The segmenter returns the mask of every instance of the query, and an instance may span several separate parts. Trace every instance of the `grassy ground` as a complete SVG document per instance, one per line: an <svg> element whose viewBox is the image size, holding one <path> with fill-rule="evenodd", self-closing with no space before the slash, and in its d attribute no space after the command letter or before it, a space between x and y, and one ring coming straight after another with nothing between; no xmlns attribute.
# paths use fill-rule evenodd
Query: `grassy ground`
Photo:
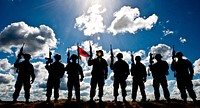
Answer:
<svg viewBox="0 0 200 108"><path fill-rule="evenodd" d="M67 102L67 100L59 100L58 103L54 103L54 101L51 101L51 103L47 103L44 101L37 101L31 102L27 104L24 102L18 102L14 103L7 101L1 101L0 104L0 108L200 108L200 101L198 101L195 103L188 101L190 102L184 103L183 101L177 100L172 100L171 103L168 103L164 100L162 100L158 102L154 101L142 102L129 102L129 101L125 103L117 101L119 102L115 103L117 102L106 101L100 102L96 101L92 102L86 101L87 102L76 103L76 101L74 100L70 103Z"/></svg>

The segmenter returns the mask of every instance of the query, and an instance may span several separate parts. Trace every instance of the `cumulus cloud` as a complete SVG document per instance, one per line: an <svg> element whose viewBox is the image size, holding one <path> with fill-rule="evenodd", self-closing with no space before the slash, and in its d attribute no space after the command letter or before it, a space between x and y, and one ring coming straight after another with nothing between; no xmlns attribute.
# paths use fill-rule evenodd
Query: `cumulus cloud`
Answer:
<svg viewBox="0 0 200 108"><path fill-rule="evenodd" d="M163 30L164 36L171 35L169 34L174 34L174 31L172 31L168 29L167 30Z"/></svg>
<svg viewBox="0 0 200 108"><path fill-rule="evenodd" d="M37 57L46 54L45 52L49 51L48 50L48 48L56 48L57 40L55 37L54 31L49 27L45 25L41 25L38 27L33 27L28 25L24 22L15 22L17 23L13 23L4 28L0 33L0 51L4 51L6 53L13 53L12 50L12 48L17 48L19 49L22 45L22 43L25 43L24 52L26 53L30 53L32 56ZM16 53L19 51L14 52Z"/></svg>
<svg viewBox="0 0 200 108"><path fill-rule="evenodd" d="M87 12L80 16L76 18L76 22L74 27L79 29L80 30L84 32L84 35L89 36L91 36L97 33L102 33L104 32L106 27L103 22L103 19L102 14L106 12L106 9L104 8L102 8L102 6L97 4L92 6L88 9L88 11Z"/></svg>
<svg viewBox="0 0 200 108"><path fill-rule="evenodd" d="M11 68L11 64L9 63L7 58L3 59L0 59L0 71L5 71Z"/></svg>
<svg viewBox="0 0 200 108"><path fill-rule="evenodd" d="M179 39L181 43L184 43L188 41L184 38L182 37L181 37Z"/></svg>
<svg viewBox="0 0 200 108"><path fill-rule="evenodd" d="M195 61L193 65L194 65L194 74L197 75L195 74L200 74L200 57L199 59Z"/></svg>
<svg viewBox="0 0 200 108"><path fill-rule="evenodd" d="M139 30L145 29L146 30L150 30L156 23L158 19L158 16L154 14L145 19L145 18L140 17L140 12L138 8L132 8L129 6L123 6L120 10L114 13L113 15L115 18L112 22L110 26L107 30L115 35L119 33L123 33L128 32L134 34Z"/></svg>
<svg viewBox="0 0 200 108"><path fill-rule="evenodd" d="M1 83L6 84L7 84L11 82L13 79L14 81L14 76L13 76L10 74L1 74L0 72L0 84L3 84Z"/></svg>
<svg viewBox="0 0 200 108"><path fill-rule="evenodd" d="M155 56L157 54L161 54L162 55L162 59L168 61L166 62L171 63L172 50L171 47L165 44L159 44L155 46L153 46L151 47L150 52Z"/></svg>

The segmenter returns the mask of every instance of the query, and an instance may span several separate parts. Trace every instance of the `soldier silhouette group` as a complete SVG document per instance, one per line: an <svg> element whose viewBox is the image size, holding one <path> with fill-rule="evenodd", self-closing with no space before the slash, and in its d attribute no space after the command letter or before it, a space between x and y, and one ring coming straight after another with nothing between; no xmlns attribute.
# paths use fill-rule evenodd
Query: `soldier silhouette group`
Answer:
<svg viewBox="0 0 200 108"><path fill-rule="evenodd" d="M71 102L73 86L74 88L77 102L80 102L80 81L83 81L84 78L83 69L76 60L80 58L75 54L73 54L68 58L66 67L61 61L61 55L55 53L54 59L55 59L54 63L52 59L48 58L48 60L45 67L49 74L47 82L46 101L48 103L50 103L50 99L52 94L52 89L54 89L54 102L58 102L59 94L60 80L67 71L68 76L68 80L67 84L68 90L68 101ZM117 59L114 63L113 58L110 64L110 68L114 73L114 84L113 82L114 92L113 90L114 101L117 102L117 96L119 95L118 90L120 84L122 93L123 102L126 102L126 80L130 73L131 73L133 83L132 84L132 101L136 103L137 91L139 86L142 97L141 101L146 102L145 84L147 77L147 73L145 65L141 63L141 57L136 55L135 59L131 53L132 61L130 70L128 64L123 58L123 54L121 53L116 54ZM195 103L196 101L196 95L193 89L192 79L194 72L192 64L189 60L183 59L183 55L182 52L178 52L174 55L179 59L173 61L171 65L171 70L176 73L177 86L180 91L182 100L187 103L187 98L186 89L191 97ZM13 102L16 102L20 92L23 85L24 87L26 103L29 103L31 84L35 81L34 66L28 61L32 58L30 54L22 54L22 53L18 55L18 58L14 64L14 67L17 68L18 77L15 86L15 91L13 95ZM102 50L98 50L96 53L96 58L93 59L91 55L88 61L88 65L93 66L91 73L92 76L90 84L91 87L90 92L90 101L94 101L93 98L95 97L97 84L99 92L99 101L102 102L103 92L103 88L105 83L105 79L107 79L108 75L108 65L107 61L103 57L104 55ZM157 62L151 62L149 66L153 79L153 84L155 100L159 101L160 97L159 86L162 86L164 96L166 100L170 103L170 94L168 89L168 85L166 76L170 73L168 72L169 66L167 62L162 60L161 54L156 54L154 58L155 58ZM22 55L25 61L19 62ZM153 59L152 57L149 58Z"/></svg>

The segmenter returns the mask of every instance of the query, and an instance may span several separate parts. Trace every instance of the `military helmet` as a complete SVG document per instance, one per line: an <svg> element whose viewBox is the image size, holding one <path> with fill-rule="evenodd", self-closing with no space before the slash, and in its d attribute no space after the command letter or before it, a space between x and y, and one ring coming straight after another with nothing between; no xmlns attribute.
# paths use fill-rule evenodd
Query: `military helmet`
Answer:
<svg viewBox="0 0 200 108"><path fill-rule="evenodd" d="M61 55L59 54L55 54L54 58L57 60L60 60L61 59Z"/></svg>
<svg viewBox="0 0 200 108"><path fill-rule="evenodd" d="M135 59L136 61L140 61L141 59L141 57L140 56L136 56Z"/></svg>
<svg viewBox="0 0 200 108"><path fill-rule="evenodd" d="M121 53L119 53L115 56L118 58L123 58L123 54Z"/></svg>
<svg viewBox="0 0 200 108"><path fill-rule="evenodd" d="M25 54L23 54L24 59L30 59L31 57L31 55L27 53Z"/></svg>
<svg viewBox="0 0 200 108"><path fill-rule="evenodd" d="M71 59L78 59L78 56L76 54L72 54L71 57Z"/></svg>
<svg viewBox="0 0 200 108"><path fill-rule="evenodd" d="M162 58L161 54L156 54L155 57L155 59L161 59Z"/></svg>
<svg viewBox="0 0 200 108"><path fill-rule="evenodd" d="M96 52L97 56L103 56L103 51L101 50L97 50Z"/></svg>
<svg viewBox="0 0 200 108"><path fill-rule="evenodd" d="M177 52L176 55L176 57L182 57L183 55L183 53L181 52Z"/></svg>

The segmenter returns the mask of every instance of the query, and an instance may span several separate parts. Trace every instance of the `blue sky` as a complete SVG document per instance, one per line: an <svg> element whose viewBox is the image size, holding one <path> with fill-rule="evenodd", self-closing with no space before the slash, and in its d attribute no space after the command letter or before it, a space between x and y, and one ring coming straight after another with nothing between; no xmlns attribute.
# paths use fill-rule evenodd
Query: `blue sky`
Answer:
<svg viewBox="0 0 200 108"><path fill-rule="evenodd" d="M48 48L52 50L53 54L58 53L62 55L62 62L66 64L66 50L69 49L72 53L76 53L76 47L77 43L85 50L89 53L89 42L93 43L92 44L93 51L95 54L95 50L102 49L105 54L104 58L110 63L110 44L112 44L115 56L118 52L122 52L126 61L131 65L130 56L130 52L133 51L134 55L138 55L142 56L142 62L146 65L148 71L148 56L149 52L162 54L164 60L167 60L170 66L171 60L171 56L172 46L175 45L175 50L180 51L193 63L195 72L194 83L194 88L200 100L199 78L200 70L199 30L200 20L200 2L197 0L161 0L80 0L14 0L1 0L0 3L0 57L0 98L7 100L11 100L12 95L17 74L14 71L13 64L16 59L16 56L23 42L25 43L24 52L31 54L33 59L31 61L34 65L37 78L32 88L32 96L33 100L45 99L47 72L44 68L45 62L44 57L48 56ZM87 100L89 93L89 82L91 77L90 73L91 67L87 66L87 63L79 62L84 69L85 79L82 83L82 98ZM173 74L169 68L170 74L168 78L169 89L173 91L170 95L180 99ZM109 77L106 81L106 87L107 91L104 98L106 100L112 99L112 89L113 75L112 71L109 71ZM148 98L153 99L152 88L152 77L149 75L148 80L145 84ZM65 75L62 80L61 85L61 98L67 98L67 93L66 83L67 81L67 75ZM130 75L127 81L128 84L127 91L129 95L131 92L131 83L132 79ZM19 98L23 101L23 95ZM92 57L96 57L94 53ZM140 99L142 97L138 94Z"/></svg>

